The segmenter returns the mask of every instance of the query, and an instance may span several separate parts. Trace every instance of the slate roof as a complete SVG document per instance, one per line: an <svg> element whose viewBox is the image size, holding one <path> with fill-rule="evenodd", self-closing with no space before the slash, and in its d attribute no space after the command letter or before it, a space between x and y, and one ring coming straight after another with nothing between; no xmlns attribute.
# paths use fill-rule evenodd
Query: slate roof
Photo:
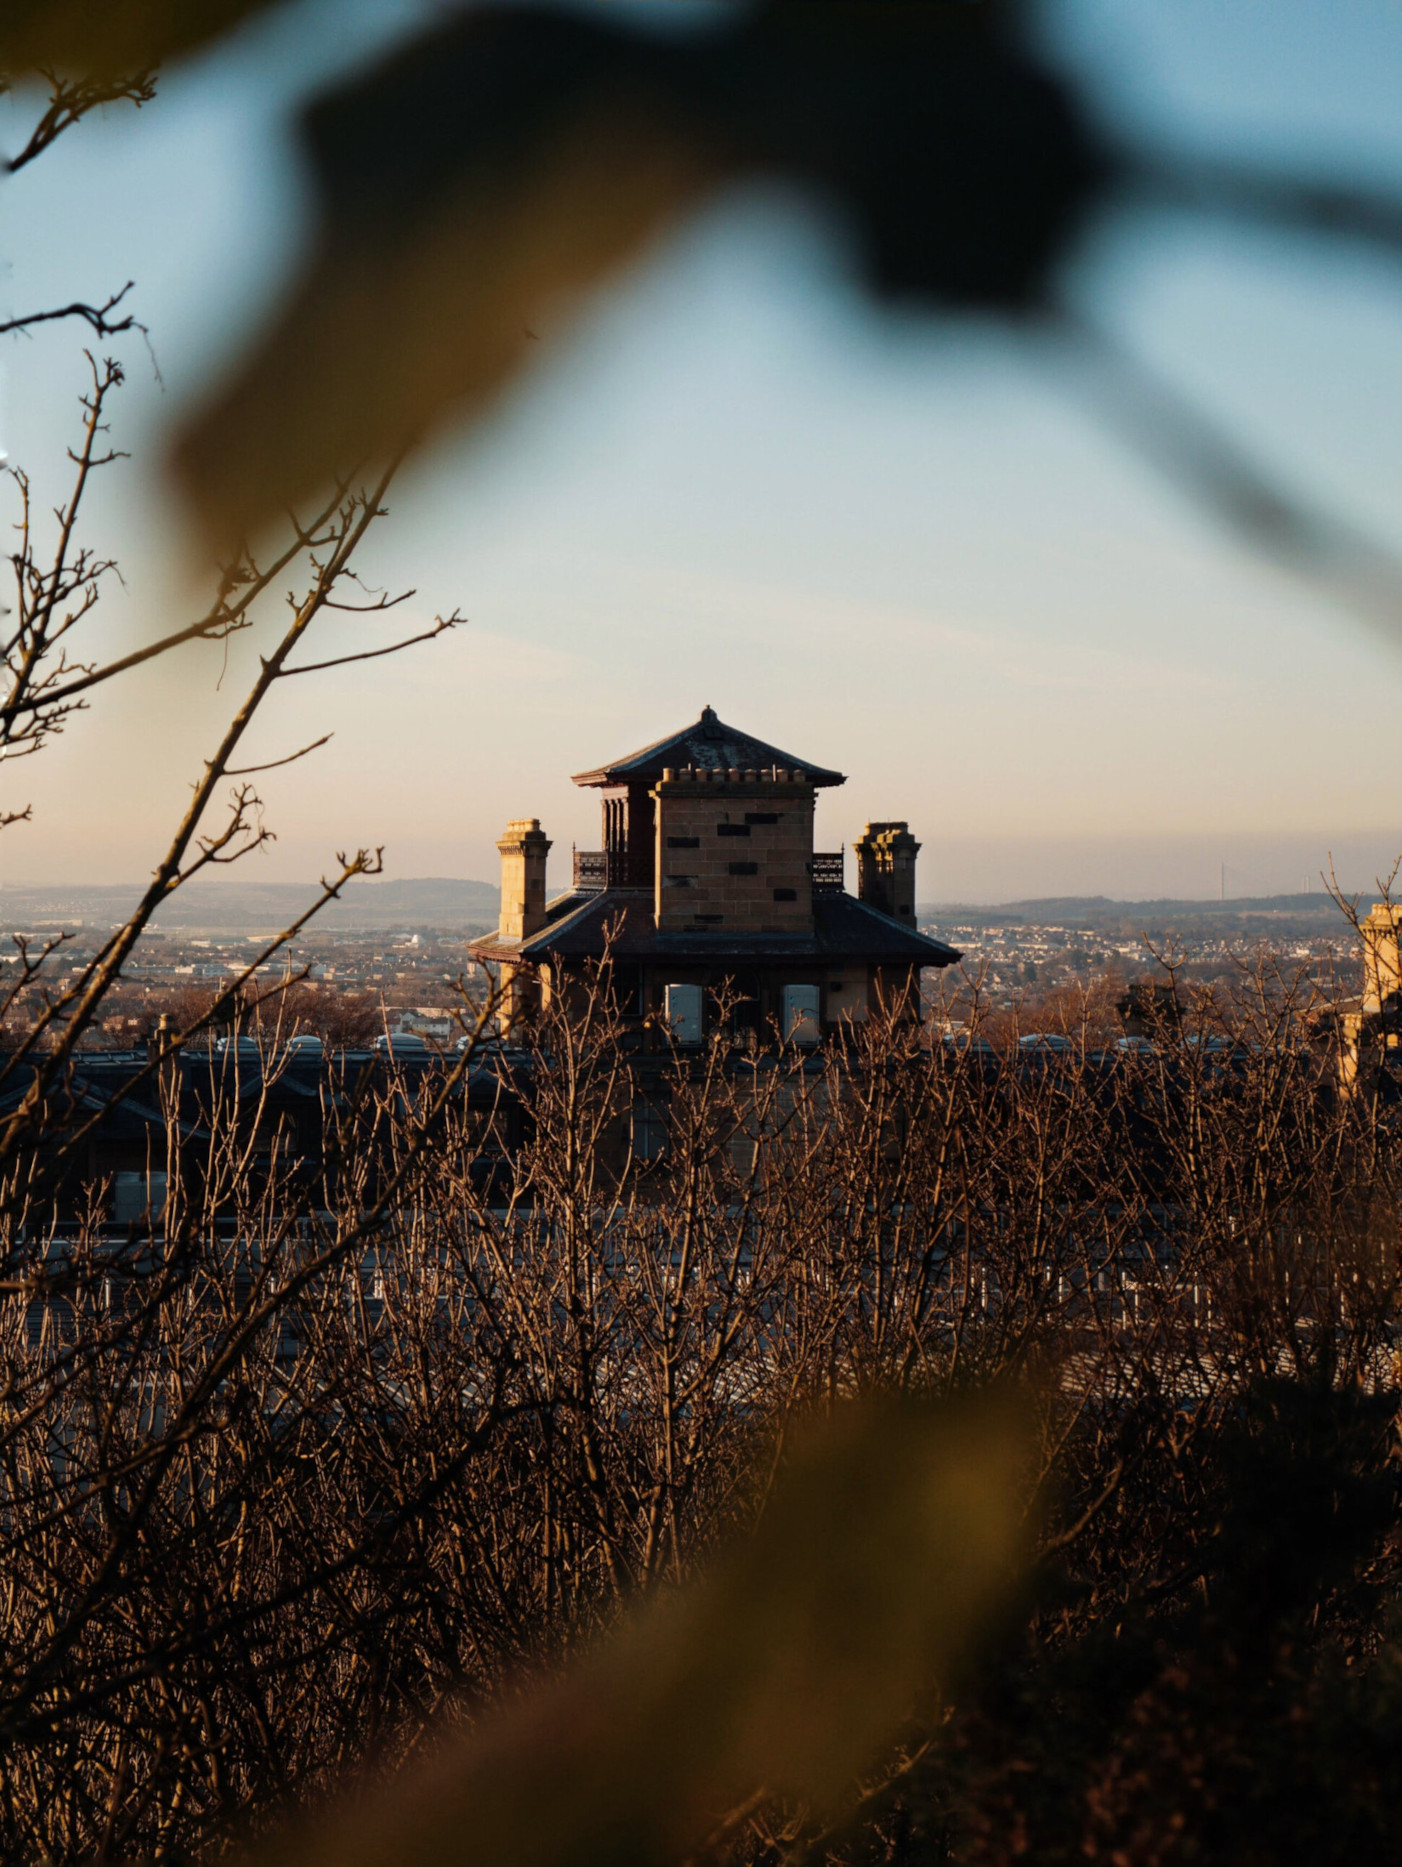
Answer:
<svg viewBox="0 0 1402 1867"><path fill-rule="evenodd" d="M587 787L659 781L665 768L699 767L712 770L736 768L757 770L774 766L802 770L814 786L835 786L846 782L844 773L816 766L720 721L714 710L707 705L695 723L659 741L595 769L575 775L572 782Z"/></svg>
<svg viewBox="0 0 1402 1867"><path fill-rule="evenodd" d="M211 1072L222 1096L232 1096L237 1103L268 1101L273 1108L303 1101L318 1109L327 1097L366 1068L383 1074L392 1060L376 1051L361 1049L331 1052L325 1057L289 1059L269 1053L272 1066L265 1081L265 1060L259 1056L224 1059L192 1047L177 1054L184 1114L179 1119L180 1132L189 1138L204 1136L205 1109L189 1102L189 1096L208 1096ZM138 1089L127 1088L148 1062L145 1048L124 1051L79 1053L70 1074L55 1085L50 1095L54 1110L71 1119L101 1114L97 1137L104 1141L140 1140L154 1131L164 1138L168 1117L154 1099L158 1088L150 1078ZM492 1060L468 1066L464 1088L473 1106L488 1106L501 1085L501 1066ZM22 1066L0 1095L0 1114L12 1113L30 1090L36 1065ZM441 1052L400 1052L392 1061L412 1077L445 1063Z"/></svg>
<svg viewBox="0 0 1402 1867"><path fill-rule="evenodd" d="M623 961L662 960L691 963L858 963L944 967L963 957L956 949L906 927L848 894L815 894L813 935L746 933L721 929L657 931L651 891L616 889L597 894L564 898L568 910L525 941L503 940L492 934L472 943L471 950L480 957L538 961L597 959L605 950L607 929L615 933L609 951Z"/></svg>

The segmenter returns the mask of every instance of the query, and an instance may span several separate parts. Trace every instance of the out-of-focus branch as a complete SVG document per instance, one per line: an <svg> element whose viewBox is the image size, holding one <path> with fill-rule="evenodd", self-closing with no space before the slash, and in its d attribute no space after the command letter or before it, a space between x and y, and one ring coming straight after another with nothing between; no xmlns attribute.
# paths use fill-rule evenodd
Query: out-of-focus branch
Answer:
<svg viewBox="0 0 1402 1867"><path fill-rule="evenodd" d="M1402 639L1402 555L1286 487L1259 458L1179 390L1086 317L1068 313L1060 329L1061 359L1075 366L1077 388L1089 407L1245 543L1351 608L1396 646Z"/></svg>
<svg viewBox="0 0 1402 1867"><path fill-rule="evenodd" d="M1128 158L1123 169L1127 190L1153 205L1177 206L1238 219L1259 226L1273 226L1329 241L1351 241L1402 254L1402 198L1377 188L1310 179L1306 176L1237 163L1158 156L1150 160Z"/></svg>
<svg viewBox="0 0 1402 1867"><path fill-rule="evenodd" d="M154 98L156 87L155 68L99 78L63 76L52 68L41 68L39 74L49 86L49 101L19 153L4 166L14 175L32 162L92 110L117 102L130 102L139 108Z"/></svg>
<svg viewBox="0 0 1402 1867"><path fill-rule="evenodd" d="M97 336L110 337L134 330L146 334L147 328L129 311L116 318L114 314L134 287L134 281L130 281L119 291L111 295L102 305L96 306L77 301L52 309L0 319L0 336L21 332L41 324L73 318L86 322Z"/></svg>

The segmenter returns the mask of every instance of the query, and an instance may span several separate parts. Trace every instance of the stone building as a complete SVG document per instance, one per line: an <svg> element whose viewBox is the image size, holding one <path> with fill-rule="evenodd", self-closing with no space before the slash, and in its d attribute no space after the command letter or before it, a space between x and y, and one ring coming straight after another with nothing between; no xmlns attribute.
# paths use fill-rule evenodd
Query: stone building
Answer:
<svg viewBox="0 0 1402 1867"><path fill-rule="evenodd" d="M1402 1047L1402 906L1387 902L1375 903L1370 913L1357 923L1362 942L1363 988L1361 997L1337 1007L1341 1086L1346 1094L1360 1087L1375 1091L1384 1073L1394 1094L1398 1087L1399 1052Z"/></svg>
<svg viewBox="0 0 1402 1867"><path fill-rule="evenodd" d="M628 1016L682 1044L698 1044L719 1015L736 1029L807 1045L865 1018L878 1003L917 1013L920 973L957 962L957 951L918 932L915 913L916 841L905 822L871 822L855 846L857 894L845 892L843 852L814 849L817 792L846 782L843 774L805 762L725 724L707 707L694 724L648 747L576 776L572 782L602 793L602 849L574 853L572 887L548 901L545 863L551 846L537 818L512 820L501 840L502 894L499 930L473 943L473 957L501 971L507 1028L579 981L589 964L609 956L620 1006Z"/></svg>

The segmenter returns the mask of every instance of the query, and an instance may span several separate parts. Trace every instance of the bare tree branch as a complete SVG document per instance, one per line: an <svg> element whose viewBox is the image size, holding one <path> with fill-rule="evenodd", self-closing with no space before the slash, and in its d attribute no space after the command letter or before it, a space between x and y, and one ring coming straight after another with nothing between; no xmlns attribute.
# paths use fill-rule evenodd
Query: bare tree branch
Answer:
<svg viewBox="0 0 1402 1867"><path fill-rule="evenodd" d="M283 767L301 759L328 743L335 734L327 733L315 741L284 758L249 767L231 768L225 773L226 777L239 777L248 776Z"/></svg>
<svg viewBox="0 0 1402 1867"><path fill-rule="evenodd" d="M339 657L322 662L284 669L284 677L322 672L364 661L398 653L406 648L435 639L461 624L462 618L455 612L451 617L437 619L433 628L380 649Z"/></svg>
<svg viewBox="0 0 1402 1867"><path fill-rule="evenodd" d="M131 102L138 108L155 97L156 71L152 68L121 76L100 79L65 77L52 69L41 69L40 73L49 87L49 100L20 153L5 164L10 174L18 173L93 110L114 102Z"/></svg>
<svg viewBox="0 0 1402 1867"><path fill-rule="evenodd" d="M86 322L97 336L106 338L135 330L148 336L147 327L128 312L119 317L112 316L134 287L134 280L129 282L99 306L76 301L57 308L0 319L0 336L21 332L41 324L73 318Z"/></svg>

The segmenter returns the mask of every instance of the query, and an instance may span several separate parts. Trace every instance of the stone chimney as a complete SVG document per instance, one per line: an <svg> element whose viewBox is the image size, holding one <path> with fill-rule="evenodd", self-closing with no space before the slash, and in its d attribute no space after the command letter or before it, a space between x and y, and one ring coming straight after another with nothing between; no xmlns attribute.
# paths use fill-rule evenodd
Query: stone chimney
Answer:
<svg viewBox="0 0 1402 1867"><path fill-rule="evenodd" d="M501 855L501 897L499 930L501 938L523 940L540 931L546 925L546 861L552 842L543 834L538 818L511 820L497 846Z"/></svg>
<svg viewBox="0 0 1402 1867"><path fill-rule="evenodd" d="M864 903L915 929L915 862L921 846L911 834L906 821L868 822L862 835L853 846L858 868L858 898Z"/></svg>
<svg viewBox="0 0 1402 1867"><path fill-rule="evenodd" d="M1359 923L1363 938L1364 977L1363 1011L1377 1013L1393 1002L1402 989L1402 956L1399 952L1399 924L1402 920L1402 906L1376 902L1371 913Z"/></svg>
<svg viewBox="0 0 1402 1867"><path fill-rule="evenodd" d="M175 1042L177 1027L168 1010L159 1014L157 1026L147 1038L147 1058L157 1066L156 1077L164 1103L169 1107L178 1096L181 1078L179 1048Z"/></svg>

